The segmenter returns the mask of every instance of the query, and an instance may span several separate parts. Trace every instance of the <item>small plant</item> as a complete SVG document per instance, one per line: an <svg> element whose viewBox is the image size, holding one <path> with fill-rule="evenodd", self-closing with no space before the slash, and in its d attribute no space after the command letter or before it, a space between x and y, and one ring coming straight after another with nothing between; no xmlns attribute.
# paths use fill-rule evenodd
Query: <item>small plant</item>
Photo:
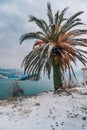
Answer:
<svg viewBox="0 0 87 130"><path fill-rule="evenodd" d="M15 79L15 82L13 84L13 88L12 97L14 97L19 96L24 94L24 92L22 88L20 88L18 83Z"/></svg>
<svg viewBox="0 0 87 130"><path fill-rule="evenodd" d="M79 86L78 82L77 82L74 80L70 80L68 81L64 80L63 84L64 88L73 88Z"/></svg>

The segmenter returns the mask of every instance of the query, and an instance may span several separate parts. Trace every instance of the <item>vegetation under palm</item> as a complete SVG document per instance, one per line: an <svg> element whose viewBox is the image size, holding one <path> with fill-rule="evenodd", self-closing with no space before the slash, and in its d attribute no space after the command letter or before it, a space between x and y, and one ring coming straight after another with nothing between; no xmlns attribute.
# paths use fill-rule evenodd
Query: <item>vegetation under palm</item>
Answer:
<svg viewBox="0 0 87 130"><path fill-rule="evenodd" d="M23 61L22 66L24 66L24 72L26 72L33 75L36 74L40 75L42 71L48 75L48 79L49 77L50 79L51 69L53 69L53 73L54 85L55 90L56 90L61 87L62 87L62 75L68 70L70 79L72 74L75 76L71 63L72 61L75 65L76 63L76 59L80 60L84 65L86 65L87 59L85 55L87 52L82 50L76 47L87 47L87 39L80 37L84 34L87 34L87 30L77 29L72 29L76 26L79 25L83 25L83 24L79 18L77 17L83 13L82 11L78 12L69 18L68 19L64 16L68 8L65 8L60 14L59 9L54 16L53 18L53 16L50 3L47 3L47 13L49 21L49 24L46 23L43 19L39 19L34 16L29 16L29 22L35 22L38 27L39 27L41 31L36 32L32 32L22 35L20 39L20 45L24 40L31 39L37 39L37 40L34 45L32 51L25 57Z"/></svg>

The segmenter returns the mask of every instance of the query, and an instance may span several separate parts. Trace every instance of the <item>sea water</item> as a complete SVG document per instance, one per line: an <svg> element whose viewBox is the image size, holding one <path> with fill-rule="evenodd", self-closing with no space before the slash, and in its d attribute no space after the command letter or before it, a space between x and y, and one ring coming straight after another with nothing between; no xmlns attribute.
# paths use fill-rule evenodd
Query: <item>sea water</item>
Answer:
<svg viewBox="0 0 87 130"><path fill-rule="evenodd" d="M26 95L30 95L37 94L43 92L52 91L54 90L52 77L50 80L46 78L42 79L38 80L40 81L31 81L27 80L23 81L18 81L20 80L16 79L19 86L23 91L23 95L28 96ZM14 90L14 86L15 80L14 78L9 78L5 79L0 79L0 99L4 99L12 97L12 94ZM81 72L77 72L76 75L79 82L82 82L82 74ZM67 79L67 76L66 77Z"/></svg>
<svg viewBox="0 0 87 130"><path fill-rule="evenodd" d="M43 92L49 91L53 91L54 90L53 85L53 81L51 80L45 80L47 79L36 81L30 81L28 80L24 81L20 81L16 79L17 82L19 87L23 90L23 95L27 96L28 95L32 95L37 94ZM4 99L12 97L13 91L14 91L14 87L15 79L8 78L6 79L0 79L0 99Z"/></svg>

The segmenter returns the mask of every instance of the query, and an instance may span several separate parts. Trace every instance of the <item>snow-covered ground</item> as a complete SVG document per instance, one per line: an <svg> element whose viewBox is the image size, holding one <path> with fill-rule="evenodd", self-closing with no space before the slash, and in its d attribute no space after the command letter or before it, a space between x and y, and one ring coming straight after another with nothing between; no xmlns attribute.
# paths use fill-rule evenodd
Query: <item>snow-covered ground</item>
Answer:
<svg viewBox="0 0 87 130"><path fill-rule="evenodd" d="M14 100L6 100L0 101L0 130L87 130L87 87L81 87L76 89L80 92L74 91L72 91L72 95L66 95L66 93L59 94L55 94L52 92L38 94L37 96L25 97L21 97L17 98Z"/></svg>

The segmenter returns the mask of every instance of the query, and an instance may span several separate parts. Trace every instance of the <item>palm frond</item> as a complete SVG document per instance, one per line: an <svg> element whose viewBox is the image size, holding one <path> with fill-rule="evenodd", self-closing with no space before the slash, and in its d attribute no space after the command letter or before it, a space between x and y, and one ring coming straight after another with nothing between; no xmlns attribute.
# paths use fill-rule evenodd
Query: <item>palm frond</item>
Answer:
<svg viewBox="0 0 87 130"><path fill-rule="evenodd" d="M49 41L49 43L44 45L42 51L40 55L40 57L41 59L44 54L45 50L47 50L48 47L54 43L50 43Z"/></svg>
<svg viewBox="0 0 87 130"><path fill-rule="evenodd" d="M49 35L48 33L49 29L49 27L45 21L41 19L39 19L32 15L30 15L29 18L29 22L35 22L38 27L46 34Z"/></svg>
<svg viewBox="0 0 87 130"><path fill-rule="evenodd" d="M82 11L80 11L78 12L72 16L67 20L67 23L68 25L72 23L73 20L76 20L74 19L83 13L85 12Z"/></svg>
<svg viewBox="0 0 87 130"><path fill-rule="evenodd" d="M57 22L58 25L62 25L60 24L65 20L67 19L65 18L64 17L65 12L69 9L68 8L67 6L60 14Z"/></svg>
<svg viewBox="0 0 87 130"><path fill-rule="evenodd" d="M41 53L42 49L42 47L39 47L37 50L33 51L30 52L24 59L22 63L22 68L24 65L24 73L28 72L26 73L28 73L30 68L34 62L34 65L36 63L34 61L37 59L37 62L39 58L40 60L39 56L40 58L39 53Z"/></svg>
<svg viewBox="0 0 87 130"><path fill-rule="evenodd" d="M79 11L81 12L78 12L74 15L69 18L65 23L62 28L62 32L64 32L64 33L71 29L73 27L77 25L84 24L79 21L82 21L78 18L77 17L83 13L83 11Z"/></svg>
<svg viewBox="0 0 87 130"><path fill-rule="evenodd" d="M53 24L53 16L52 12L51 5L48 1L47 6L47 14L49 19L49 23L50 25Z"/></svg>
<svg viewBox="0 0 87 130"><path fill-rule="evenodd" d="M71 44L69 45L76 46L87 47L87 43L85 42L80 41L76 39L68 39L70 40L66 40L66 43Z"/></svg>
<svg viewBox="0 0 87 130"><path fill-rule="evenodd" d="M55 15L54 20L55 20L55 24L59 23L58 22L59 16L59 10L58 10Z"/></svg>
<svg viewBox="0 0 87 130"><path fill-rule="evenodd" d="M69 63L71 71L70 74L72 72L73 75L75 79L77 79L75 73L71 64Z"/></svg>
<svg viewBox="0 0 87 130"><path fill-rule="evenodd" d="M79 55L78 53L76 56L76 58L85 66L86 66L87 60Z"/></svg>
<svg viewBox="0 0 87 130"><path fill-rule="evenodd" d="M79 51L83 53L87 54L87 51L82 50L80 49L76 49Z"/></svg>
<svg viewBox="0 0 87 130"><path fill-rule="evenodd" d="M20 41L20 45L24 40L35 39L39 39L43 41L47 41L46 40L43 33L39 32L34 33L36 32L34 32L30 32L32 33L27 33L21 36ZM42 37L42 35L43 35L43 36Z"/></svg>
<svg viewBox="0 0 87 130"><path fill-rule="evenodd" d="M73 24L67 27L66 32L73 28L74 27L78 25L84 25L84 23L80 22L76 22L78 23L73 23Z"/></svg>
<svg viewBox="0 0 87 130"><path fill-rule="evenodd" d="M44 75L47 74L47 75L50 80L50 76L52 67L52 60L50 58L47 63L48 64L45 64L44 68L43 72L44 70Z"/></svg>

